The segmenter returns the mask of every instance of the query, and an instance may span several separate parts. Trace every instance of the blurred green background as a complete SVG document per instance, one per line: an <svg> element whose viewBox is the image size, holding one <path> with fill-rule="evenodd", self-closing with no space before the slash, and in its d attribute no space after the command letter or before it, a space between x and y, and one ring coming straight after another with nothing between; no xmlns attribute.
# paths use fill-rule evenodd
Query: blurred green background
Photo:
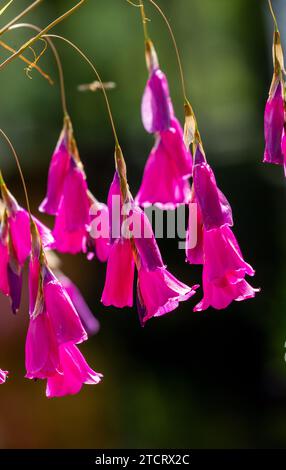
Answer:
<svg viewBox="0 0 286 470"><path fill-rule="evenodd" d="M209 160L215 171L219 185L232 204L235 220L235 231L246 259L256 268L257 274L252 283L263 290L254 300L234 304L225 311L192 312L193 305L201 298L201 292L170 315L150 322L144 329L140 328L135 309L115 310L102 307L100 298L104 282L105 266L96 261L89 262L82 256L62 256L62 270L78 285L101 324L100 333L82 347L91 365L105 376L103 383L95 387L85 386L79 396L49 400L45 398L45 384L24 379L24 346L28 321L26 288L20 313L15 317L11 314L8 299L0 297L0 366L12 371L8 383L0 387L0 448L123 448L188 447L193 448L286 447L286 365L284 360L286 335L285 182L282 169L263 165L263 112L272 74L271 52L272 26L266 0L158 0L173 25L181 51L189 94L198 119ZM143 129L140 118L140 102L147 75L144 59L144 46L139 11L124 0L89 0L76 14L54 30L76 42L96 64L104 80L116 81L118 87L109 94L128 168L130 184L134 195L138 190L144 165L153 140ZM56 68L51 52L46 52L39 64L56 79L53 88L33 70L31 80L25 75L23 62L17 60L0 73L0 126L9 134L20 156L35 214L45 194L48 165L62 125L62 117ZM88 67L72 49L57 41L65 72L68 106L91 191L104 202L113 173L113 139L101 93L79 93L76 86L96 79ZM155 10L145 0L150 32L158 52L162 69L167 73L177 115L182 120L182 97L175 55L165 26ZM184 264L184 251L178 251L177 240L158 240L163 256L170 270L186 283L194 284L201 281L201 269ZM25 20L43 27L71 6L70 0L47 0ZM11 189L24 206L23 193L12 157L5 144L0 142L1 168ZM16 49L33 34L26 30L7 33L2 39ZM16 0L1 18L1 26L31 2L27 0ZM286 1L273 0L286 47L285 31ZM53 218L40 217L52 228ZM1 62L8 54L0 50Z"/></svg>

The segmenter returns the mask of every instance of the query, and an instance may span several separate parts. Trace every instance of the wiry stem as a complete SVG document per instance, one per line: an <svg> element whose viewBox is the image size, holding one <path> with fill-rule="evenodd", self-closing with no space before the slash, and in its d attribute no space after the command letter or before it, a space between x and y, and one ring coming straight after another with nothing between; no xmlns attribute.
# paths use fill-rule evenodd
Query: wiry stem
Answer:
<svg viewBox="0 0 286 470"><path fill-rule="evenodd" d="M24 177L20 163L19 158L13 145L8 137L2 129L0 129L0 133L6 141L12 152L18 169L22 183L24 191L26 202L27 207L30 217L31 220L32 218L30 206L27 189Z"/></svg>
<svg viewBox="0 0 286 470"><path fill-rule="evenodd" d="M89 65L91 67L97 78L100 83L102 91L103 92L107 108L112 129L115 141L116 147L120 147L119 142L113 117L110 104L101 78L96 68L89 58L87 57L81 49L72 42L66 38L58 35L52 34L46 35L46 34L40 37L44 37L57 38L65 42L75 49L78 53Z"/></svg>
<svg viewBox="0 0 286 470"><path fill-rule="evenodd" d="M24 56L20 54L19 59L21 60L31 67L36 69L50 84L51 85L53 85L53 81L50 76L41 69L37 64L33 63ZM16 51L10 46L6 43L0 40L0 46L4 49L10 52L15 53Z"/></svg>
<svg viewBox="0 0 286 470"><path fill-rule="evenodd" d="M16 23L27 14L33 10L35 8L41 3L44 1L42 0L37 0L34 2L28 7L24 10L17 16L13 19L7 24L2 28L0 30L0 36L6 32L12 25Z"/></svg>
<svg viewBox="0 0 286 470"><path fill-rule="evenodd" d="M50 46L56 61L57 66L59 75L60 89L62 106L64 115L68 115L66 98L65 85L63 69L59 54L52 40L48 37L46 37L47 41ZM9 28L9 30L11 30L19 28L29 28L39 32L41 32L41 30L38 26L28 23L20 23L14 25Z"/></svg>
<svg viewBox="0 0 286 470"><path fill-rule="evenodd" d="M51 23L42 30L41 32L21 46L19 50L8 58L3 62L0 65L0 70L2 69L6 66L17 57L23 53L26 49L30 47L38 40L50 30L53 28L72 14L80 7L81 7L86 0L80 0L75 6L66 12Z"/></svg>

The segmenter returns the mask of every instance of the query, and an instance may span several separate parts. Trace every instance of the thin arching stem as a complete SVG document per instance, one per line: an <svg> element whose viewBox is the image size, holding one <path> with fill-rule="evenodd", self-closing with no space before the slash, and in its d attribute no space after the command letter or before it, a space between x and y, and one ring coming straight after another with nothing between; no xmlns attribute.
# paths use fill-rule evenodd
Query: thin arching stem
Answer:
<svg viewBox="0 0 286 470"><path fill-rule="evenodd" d="M56 61L57 66L59 75L60 89L62 106L64 115L68 115L66 97L65 85L63 69L60 57L56 47L50 37L46 37L47 41L50 46ZM20 23L14 25L9 28L9 30L11 30L19 28L29 28L39 32L41 32L41 30L38 26L28 23Z"/></svg>
<svg viewBox="0 0 286 470"><path fill-rule="evenodd" d="M185 103L188 103L186 88L183 69L182 63L179 51L175 37L171 26L166 16L162 10L157 3L153 0L149 0L151 4L155 7L162 17L166 24L168 29L174 46L178 64L179 68L180 75L182 87L183 94Z"/></svg>
<svg viewBox="0 0 286 470"><path fill-rule="evenodd" d="M6 32L12 25L16 23L22 18L30 12L35 8L41 3L44 1L42 0L37 0L34 2L29 6L2 28L0 30L0 36Z"/></svg>
<svg viewBox="0 0 286 470"><path fill-rule="evenodd" d="M277 21L273 8L271 0L268 0L269 8L274 22L275 30L278 31L278 25Z"/></svg>
<svg viewBox="0 0 286 470"><path fill-rule="evenodd" d="M66 12L51 23L48 25L39 33L34 37L29 40L23 45L19 48L17 52L12 55L3 62L0 65L0 69L2 69L15 59L17 57L23 53L26 49L30 47L38 40L49 31L76 11L77 9L81 7L86 0L80 0L75 6Z"/></svg>
<svg viewBox="0 0 286 470"><path fill-rule="evenodd" d="M19 172L23 187L26 201L27 208L30 216L30 218L32 218L29 200L27 189L27 188L22 170L20 163L19 158L13 145L8 137L2 129L0 129L0 133L6 141L11 150L13 155Z"/></svg>
<svg viewBox="0 0 286 470"><path fill-rule="evenodd" d="M96 68L89 58L88 58L80 48L72 42L66 38L58 35L52 34L46 35L46 34L40 37L47 37L56 38L60 39L68 44L77 51L82 58L87 62L92 69L101 85L102 92L103 92L107 108L112 129L115 141L116 147L120 147L119 142L113 117L110 104L101 78Z"/></svg>

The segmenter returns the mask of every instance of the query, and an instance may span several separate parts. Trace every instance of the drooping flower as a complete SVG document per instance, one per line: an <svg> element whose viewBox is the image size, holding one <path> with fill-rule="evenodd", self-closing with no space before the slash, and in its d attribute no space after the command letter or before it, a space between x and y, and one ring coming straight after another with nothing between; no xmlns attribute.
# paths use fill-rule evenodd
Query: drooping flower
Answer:
<svg viewBox="0 0 286 470"><path fill-rule="evenodd" d="M263 162L284 165L284 158L281 146L284 123L284 98L283 83L277 79L272 86L266 105L264 119L265 147L264 158Z"/></svg>
<svg viewBox="0 0 286 470"><path fill-rule="evenodd" d="M197 203L197 224L190 220L188 238L192 235L190 231L197 230L198 245L186 248L187 261L191 264L203 264L203 284L204 296L202 300L193 310L198 311L204 310L211 306L217 309L224 309L234 300L238 301L253 297L258 290L251 287L245 280L246 275L254 276L254 270L249 264L245 262L236 239L230 227L233 225L232 212L229 203L217 186L214 174L206 160L202 146L198 144L196 149L193 173L194 178L192 203Z"/></svg>
<svg viewBox="0 0 286 470"><path fill-rule="evenodd" d="M142 182L136 201L143 206L154 204L163 209L173 209L182 204L188 204L190 197L190 187L187 179L192 175L192 157L190 152L185 146L182 127L174 114L173 106L171 101L167 79L159 67L157 56L153 45L150 40L146 42L146 58L150 76L147 83L143 97L142 104L142 118L143 124L147 132L155 134L155 143L146 165Z"/></svg>
<svg viewBox="0 0 286 470"><path fill-rule="evenodd" d="M58 214L56 218L53 234L55 241L55 246L58 251L62 252L75 254L86 250L86 243L89 220L90 222L89 213L90 205L87 190L87 185L83 171L75 164L74 160L71 160L69 170L64 183L63 193L59 207Z"/></svg>
<svg viewBox="0 0 286 470"><path fill-rule="evenodd" d="M210 230L204 229L204 255L203 284L204 296L202 300L193 310L198 311L204 310L211 306L216 309L225 309L233 300L240 301L254 297L259 290L251 287L245 280L245 275L254 276L254 269L247 263L244 260L237 242L230 228L226 224L225 226Z"/></svg>
<svg viewBox="0 0 286 470"><path fill-rule="evenodd" d="M8 374L8 372L6 371L4 371L0 369L0 384L4 384L6 381Z"/></svg>
<svg viewBox="0 0 286 470"><path fill-rule="evenodd" d="M120 232L117 239L113 242L107 265L107 271L105 285L102 297L104 305L113 305L119 308L133 305L133 294L134 272L136 266L138 271L137 294L137 306L140 323L142 327L150 318L163 315L177 308L180 301L186 300L194 294L197 286L192 288L180 282L168 271L163 263L161 255L153 233L151 225L143 211L134 204L129 190L125 188L126 197L123 197L122 190L127 174L123 173L122 182L118 173L119 184L116 189L120 188L121 200L119 218L123 213L123 219ZM113 186L109 194L118 195ZM117 180L117 176L113 181L112 186Z"/></svg>
<svg viewBox="0 0 286 470"><path fill-rule="evenodd" d="M94 316L87 304L80 291L70 279L61 273L57 273L57 276L70 298L79 316L84 328L89 336L96 334L99 330L100 326L98 320Z"/></svg>
<svg viewBox="0 0 286 470"><path fill-rule="evenodd" d="M283 141L285 118L285 83L283 75L285 70L284 65L284 60L280 33L277 28L277 24L275 21L275 26L273 40L273 60L274 72L268 98L265 109L264 118L265 149L263 162L275 164L284 166L285 170L285 157L284 148L285 143Z"/></svg>
<svg viewBox="0 0 286 470"><path fill-rule="evenodd" d="M81 252L87 253L88 259L92 259L95 253L101 261L106 261L108 254L108 246L107 237L100 236L96 239L91 236L91 231L92 217L95 203L102 212L107 210L106 206L98 202L88 190L85 172L79 154L74 136L70 118L66 116L64 122L64 127L52 158L49 170L47 195L40 207L40 211L48 213L56 216L53 233L55 240L53 247L61 252L75 254Z"/></svg>
<svg viewBox="0 0 286 470"><path fill-rule="evenodd" d="M65 179L68 173L70 165L71 156L69 148L69 136L71 131L70 126L70 121L66 119L64 123L64 127L61 133L55 150L52 157L48 175L47 194L39 209L41 211L53 215L57 215L59 208L64 188Z"/></svg>
<svg viewBox="0 0 286 470"><path fill-rule="evenodd" d="M61 396L79 391L78 383L98 383L88 377L88 370L84 368L85 361L75 345L87 340L87 334L82 324L78 313L67 292L48 266L38 233L34 225L32 226L33 248L30 262L29 277L30 303L30 321L26 341L26 377L30 379L48 379L47 390L47 396ZM59 383L62 393L53 391L53 384ZM66 354L71 357L73 365L67 361ZM71 385L72 380L77 384L77 388ZM76 367L78 371L74 371Z"/></svg>
<svg viewBox="0 0 286 470"><path fill-rule="evenodd" d="M90 368L81 352L79 350L74 344L61 345L59 349L60 357L60 362L58 371L52 376L48 377L46 394L48 398L56 397L60 397L68 395L76 395L81 389L83 384L95 385L99 383L103 377L102 374L96 372Z"/></svg>

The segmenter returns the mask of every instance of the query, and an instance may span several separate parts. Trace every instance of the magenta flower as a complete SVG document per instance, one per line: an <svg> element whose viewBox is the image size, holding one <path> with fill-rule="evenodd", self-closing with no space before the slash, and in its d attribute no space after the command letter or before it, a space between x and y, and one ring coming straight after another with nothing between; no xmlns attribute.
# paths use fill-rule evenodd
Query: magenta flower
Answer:
<svg viewBox="0 0 286 470"><path fill-rule="evenodd" d="M142 206L146 206L154 204L163 209L173 209L182 204L189 203L191 193L188 178L192 173L192 158L183 141L183 133L179 123L174 117L171 121L170 128L157 135L155 145L151 152L145 167L142 183L135 201Z"/></svg>
<svg viewBox="0 0 286 470"><path fill-rule="evenodd" d="M74 344L61 345L59 350L60 356L60 363L58 371L52 376L48 377L46 394L48 398L56 397L60 397L68 395L76 395L81 389L83 384L87 384L94 385L99 383L103 376L103 375L92 370L79 350Z"/></svg>
<svg viewBox="0 0 286 470"><path fill-rule="evenodd" d="M70 298L79 316L85 330L89 336L96 334L99 330L100 326L98 320L94 316L90 310L83 297L81 293L72 281L61 273L58 273L57 276L62 285Z"/></svg>
<svg viewBox="0 0 286 470"><path fill-rule="evenodd" d="M217 309L225 308L234 300L244 300L255 296L259 289L253 289L245 280L246 275L254 276L254 269L245 262L236 239L231 230L233 223L231 207L222 192L218 189L213 172L207 162L202 147L198 145L195 155L195 162L193 172L194 181L192 202L197 203L197 222L195 228L190 218L188 238L192 238L192 230L197 230L197 246L186 249L187 261L192 264L203 264L203 283L204 297L194 310L199 311L204 310L211 306Z"/></svg>
<svg viewBox="0 0 286 470"><path fill-rule="evenodd" d="M150 318L161 316L176 309L181 301L185 301L195 294L195 290L200 286L196 285L191 288L178 280L166 269L150 223L144 212L138 208L134 208L134 219L135 223L140 221L141 234L139 230L134 237L134 241L138 252L139 263L138 261L137 306L139 317L142 327Z"/></svg>
<svg viewBox="0 0 286 470"><path fill-rule="evenodd" d="M82 251L86 251L86 243L88 226L90 219L89 215L90 205L87 190L87 184L83 171L71 160L69 170L64 183L63 193L58 212L53 233L55 240L55 248L60 252L76 254Z"/></svg>
<svg viewBox="0 0 286 470"><path fill-rule="evenodd" d="M281 146L282 152L284 159L284 173L286 178L286 137L285 128L284 126L282 137L282 141Z"/></svg>
<svg viewBox="0 0 286 470"><path fill-rule="evenodd" d="M207 231L214 228L220 227L226 224L232 226L233 224L231 207L223 194L217 186L214 174L211 168L205 160L199 146L198 146L195 157L193 172L194 193L201 212L204 225Z"/></svg>
<svg viewBox="0 0 286 470"><path fill-rule="evenodd" d="M4 223L5 217L3 217L0 228L0 290L4 295L8 296L10 292L9 286L8 275L9 254L8 245L8 229L7 224Z"/></svg>
<svg viewBox="0 0 286 470"><path fill-rule="evenodd" d="M2 274L0 284L0 290L6 295L10 295L12 304L11 306L13 313L17 312L20 306L22 285L22 270L25 262L31 251L31 234L30 230L31 220L27 211L20 207L16 200L8 190L0 174L0 179L1 191L5 208L1 226L0 255ZM35 218L32 218L42 239L43 246L50 247L54 241L52 236L50 230Z"/></svg>
<svg viewBox="0 0 286 470"><path fill-rule="evenodd" d="M222 227L208 231L204 229L204 257L203 280L204 297L200 303L195 306L194 311L201 311L206 309L211 306L216 309L225 309L233 300L240 301L254 297L259 290L251 287L244 279L246 274L251 276L255 275L252 267L244 261L238 244L230 228L226 225Z"/></svg>
<svg viewBox="0 0 286 470"><path fill-rule="evenodd" d="M65 179L68 173L70 165L70 161L72 157L69 151L69 139L68 128L64 126L55 150L51 160L48 177L47 194L39 209L41 211L53 215L57 215L59 208L64 188Z"/></svg>
<svg viewBox="0 0 286 470"><path fill-rule="evenodd" d="M163 263L161 255L153 233L152 227L143 211L130 200L128 200L128 210L125 205L123 224L120 237L115 240L111 249L107 265L107 271L105 285L102 297L104 305L113 305L119 308L133 305L133 288L135 263L138 271L137 298L137 306L140 322L142 326L152 317L160 316L177 308L180 301L186 300L195 293L196 286L192 288L182 283L169 273ZM111 194L117 193L114 189L115 178L112 184Z"/></svg>
<svg viewBox="0 0 286 470"><path fill-rule="evenodd" d="M147 132L151 133L160 132L166 130L170 127L171 119L173 116L173 106L170 97L168 84L165 74L158 68L151 72L150 78L148 80L143 96L141 110L143 124Z"/></svg>
<svg viewBox="0 0 286 470"><path fill-rule="evenodd" d="M95 384L99 382L101 375L94 372L89 367L75 345L87 340L87 334L82 324L78 313L67 292L62 285L48 267L38 234L33 226L32 230L33 238L33 249L30 262L29 277L30 303L30 321L26 341L26 377L30 379L48 379L46 393L48 397L77 393L84 383Z"/></svg>
<svg viewBox="0 0 286 470"><path fill-rule="evenodd" d="M109 211L107 205L99 202L89 193L91 207L89 212L90 216L89 226L87 238L87 245L86 249L87 253L87 257L90 261L96 255L100 262L106 262L108 258L110 250L110 239L109 216Z"/></svg>
<svg viewBox="0 0 286 470"><path fill-rule="evenodd" d="M282 134L284 125L284 98L283 85L279 79L276 80L272 86L270 92L266 105L264 117L265 150L264 155L264 162L282 165L284 164L284 159L281 147Z"/></svg>
<svg viewBox="0 0 286 470"><path fill-rule="evenodd" d="M0 384L4 384L6 381L8 374L8 372L6 371L4 371L0 369Z"/></svg>
<svg viewBox="0 0 286 470"><path fill-rule="evenodd" d="M149 41L146 44L146 53L147 63L150 75L144 94L142 102L142 118L143 124L147 132L155 134L155 145L152 150L146 165L142 182L139 192L136 199L137 203L143 206L154 204L163 209L173 209L182 204L187 204L190 199L190 188L188 180L192 173L192 157L190 152L185 146L182 127L174 114L173 106L171 101L167 79L163 73L159 68L157 57L153 44Z"/></svg>

